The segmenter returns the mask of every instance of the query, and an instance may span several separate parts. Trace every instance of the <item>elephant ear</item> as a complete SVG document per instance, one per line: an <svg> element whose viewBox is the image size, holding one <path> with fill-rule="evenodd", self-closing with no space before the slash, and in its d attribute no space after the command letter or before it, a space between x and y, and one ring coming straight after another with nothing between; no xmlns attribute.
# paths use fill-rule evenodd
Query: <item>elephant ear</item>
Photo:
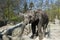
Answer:
<svg viewBox="0 0 60 40"><path fill-rule="evenodd" d="M41 19L42 16L41 16L40 12L36 11L34 12L35 18L35 20L40 19Z"/></svg>

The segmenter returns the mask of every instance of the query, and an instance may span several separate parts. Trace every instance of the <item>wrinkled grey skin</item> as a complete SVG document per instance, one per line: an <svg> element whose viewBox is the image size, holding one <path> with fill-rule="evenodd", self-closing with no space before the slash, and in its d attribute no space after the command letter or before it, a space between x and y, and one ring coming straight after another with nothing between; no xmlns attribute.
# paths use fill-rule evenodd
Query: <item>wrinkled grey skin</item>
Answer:
<svg viewBox="0 0 60 40"><path fill-rule="evenodd" d="M37 24L38 30L39 40L42 40L45 35L45 32L49 21L48 18L47 14L46 14L42 11L40 10L38 10L32 13L33 12L30 13L22 14L20 14L24 16L24 21L26 24L31 23L36 20L39 19L39 21L38 26Z"/></svg>
<svg viewBox="0 0 60 40"><path fill-rule="evenodd" d="M38 30L39 40L42 40L45 35L46 30L49 20L47 14L46 14L42 11L41 10L39 11L40 10L33 12L35 13L30 13L30 14L26 16L25 21L28 21L28 23L31 23L36 20L39 19L39 22L37 26L38 26Z"/></svg>

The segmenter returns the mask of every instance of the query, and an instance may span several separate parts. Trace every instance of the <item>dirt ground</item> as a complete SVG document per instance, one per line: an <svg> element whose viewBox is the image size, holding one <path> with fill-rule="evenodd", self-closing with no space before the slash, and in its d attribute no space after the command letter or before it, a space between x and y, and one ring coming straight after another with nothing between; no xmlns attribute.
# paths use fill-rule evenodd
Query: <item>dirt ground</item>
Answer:
<svg viewBox="0 0 60 40"><path fill-rule="evenodd" d="M54 24L50 23L50 38L46 37L42 40L60 40L60 25L58 24ZM28 36L24 36L25 40L39 40L39 38L37 37L34 39L30 39L29 37L31 36L31 32Z"/></svg>
<svg viewBox="0 0 60 40"><path fill-rule="evenodd" d="M46 37L42 40L60 40L60 25L56 24L54 24L50 23L50 38ZM24 40L39 40L39 38L37 37L34 39L30 39L31 33L28 35L23 36ZM12 25L8 25L0 28L0 32L3 30L13 27Z"/></svg>

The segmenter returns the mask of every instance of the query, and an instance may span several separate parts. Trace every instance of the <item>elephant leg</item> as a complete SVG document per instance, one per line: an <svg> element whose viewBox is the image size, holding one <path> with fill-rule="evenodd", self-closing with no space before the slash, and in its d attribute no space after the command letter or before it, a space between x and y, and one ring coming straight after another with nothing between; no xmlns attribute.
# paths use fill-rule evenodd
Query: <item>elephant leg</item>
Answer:
<svg viewBox="0 0 60 40"><path fill-rule="evenodd" d="M47 30L47 34L46 32L48 39L50 36L50 25L48 25Z"/></svg>
<svg viewBox="0 0 60 40"><path fill-rule="evenodd" d="M45 36L46 38L47 31L46 33L47 28L47 24L46 23L43 27L44 38Z"/></svg>
<svg viewBox="0 0 60 40"><path fill-rule="evenodd" d="M38 24L36 27L36 36L38 36Z"/></svg>
<svg viewBox="0 0 60 40"><path fill-rule="evenodd" d="M46 28L45 30L45 25L43 25L43 35L45 38L45 34Z"/></svg>
<svg viewBox="0 0 60 40"><path fill-rule="evenodd" d="M31 25L32 33L32 34L30 38L33 38L36 32L36 28L35 24L33 24Z"/></svg>
<svg viewBox="0 0 60 40"><path fill-rule="evenodd" d="M46 37L46 33L45 35L46 32L46 29L44 25L43 27L43 36Z"/></svg>
<svg viewBox="0 0 60 40"><path fill-rule="evenodd" d="M36 36L38 36L38 31L37 29Z"/></svg>
<svg viewBox="0 0 60 40"><path fill-rule="evenodd" d="M43 38L43 33L41 24L38 25L38 30L39 40L42 40Z"/></svg>

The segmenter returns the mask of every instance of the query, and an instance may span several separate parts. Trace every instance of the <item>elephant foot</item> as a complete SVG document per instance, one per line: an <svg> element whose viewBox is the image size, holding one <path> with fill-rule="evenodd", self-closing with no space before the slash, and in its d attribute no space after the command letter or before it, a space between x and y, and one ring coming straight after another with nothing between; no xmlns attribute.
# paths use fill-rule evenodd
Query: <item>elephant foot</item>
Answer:
<svg viewBox="0 0 60 40"><path fill-rule="evenodd" d="M32 34L30 38L33 39L37 37L38 35L39 34L34 34L33 36Z"/></svg>
<svg viewBox="0 0 60 40"><path fill-rule="evenodd" d="M30 35L32 36L29 38L33 39L34 37L34 35Z"/></svg>
<svg viewBox="0 0 60 40"><path fill-rule="evenodd" d="M38 32L37 31L36 36L38 36Z"/></svg>
<svg viewBox="0 0 60 40"><path fill-rule="evenodd" d="M35 35L38 36L38 34Z"/></svg>

